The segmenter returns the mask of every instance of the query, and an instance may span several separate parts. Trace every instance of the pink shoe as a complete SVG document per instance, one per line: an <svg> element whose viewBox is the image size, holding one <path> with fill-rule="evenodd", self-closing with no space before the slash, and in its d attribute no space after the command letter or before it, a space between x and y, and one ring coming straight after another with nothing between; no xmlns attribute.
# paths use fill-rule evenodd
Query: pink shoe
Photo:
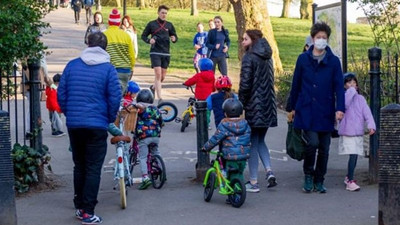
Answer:
<svg viewBox="0 0 400 225"><path fill-rule="evenodd" d="M344 184L347 185L349 181L348 177L346 176L344 180Z"/></svg>
<svg viewBox="0 0 400 225"><path fill-rule="evenodd" d="M349 180L346 186L346 190L351 191L358 191L360 190L360 186L358 186L354 180L351 180L350 182Z"/></svg>

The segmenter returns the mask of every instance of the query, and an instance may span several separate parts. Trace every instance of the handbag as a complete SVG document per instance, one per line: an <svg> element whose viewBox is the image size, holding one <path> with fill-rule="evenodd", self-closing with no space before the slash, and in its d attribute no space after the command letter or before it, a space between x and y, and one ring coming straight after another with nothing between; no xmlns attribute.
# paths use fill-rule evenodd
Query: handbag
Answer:
<svg viewBox="0 0 400 225"><path fill-rule="evenodd" d="M286 140L286 151L289 156L293 159L300 161L304 159L304 154L307 143L305 135L302 131L302 130L295 129L293 126L293 122L288 122L288 130Z"/></svg>

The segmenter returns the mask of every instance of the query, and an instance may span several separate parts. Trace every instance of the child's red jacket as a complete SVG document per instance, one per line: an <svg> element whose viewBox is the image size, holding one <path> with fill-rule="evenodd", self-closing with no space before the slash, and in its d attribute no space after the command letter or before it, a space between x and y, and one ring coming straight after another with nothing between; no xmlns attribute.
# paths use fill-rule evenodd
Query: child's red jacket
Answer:
<svg viewBox="0 0 400 225"><path fill-rule="evenodd" d="M46 101L46 106L49 111L58 111L56 112L61 113L61 110L57 100L57 90L53 88L49 87L51 86L46 86L46 94L47 98Z"/></svg>
<svg viewBox="0 0 400 225"><path fill-rule="evenodd" d="M199 100L206 100L209 95L216 90L214 85L215 81L214 72L210 70L211 71L203 71L194 75L194 76L190 78L185 82L184 83L185 86L191 86L196 84L195 93L195 98Z"/></svg>

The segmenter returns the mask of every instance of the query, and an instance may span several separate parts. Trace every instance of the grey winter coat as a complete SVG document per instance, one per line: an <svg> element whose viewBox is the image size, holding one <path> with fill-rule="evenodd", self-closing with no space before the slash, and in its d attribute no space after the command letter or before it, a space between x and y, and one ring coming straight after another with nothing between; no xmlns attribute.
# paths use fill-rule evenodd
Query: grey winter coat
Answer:
<svg viewBox="0 0 400 225"><path fill-rule="evenodd" d="M242 63L240 75L239 94L239 99L243 104L245 112L245 117L251 128L265 128L277 126L277 112L275 99L274 82L274 73L273 62L271 58L272 54L272 51L270 46L265 38L260 38L253 46L248 49L242 59Z"/></svg>

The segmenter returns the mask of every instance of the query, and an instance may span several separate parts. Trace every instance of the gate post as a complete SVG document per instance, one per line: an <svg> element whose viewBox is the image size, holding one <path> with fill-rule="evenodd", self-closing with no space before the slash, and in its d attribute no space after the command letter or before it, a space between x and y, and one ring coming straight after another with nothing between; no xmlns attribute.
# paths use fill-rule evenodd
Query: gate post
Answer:
<svg viewBox="0 0 400 225"><path fill-rule="evenodd" d="M400 144L398 140L400 133L400 123L399 119L400 115L400 105L396 104L391 104L384 107L381 111L382 115L381 120L379 163L379 214L378 212L379 220L379 225L395 225L399 224L400 218L400 167L398 166L400 163Z"/></svg>
<svg viewBox="0 0 400 225"><path fill-rule="evenodd" d="M9 117L8 112L0 110L0 194L0 220L2 225L17 225L16 208L15 203L14 180L14 176L13 165L11 157L10 118Z"/></svg>
<svg viewBox="0 0 400 225"><path fill-rule="evenodd" d="M378 152L379 146L380 124L380 117L381 99L380 94L381 90L380 85L380 77L381 73L380 68L380 62L382 55L382 49L375 47L368 49L368 57L370 61L370 72L369 70L370 78L370 106L372 113L374 119L376 124L377 129L375 134L370 137L370 144L369 167L369 183L378 183Z"/></svg>
<svg viewBox="0 0 400 225"><path fill-rule="evenodd" d="M207 113L207 102L205 101L197 101L195 102L196 112L196 117L197 139L197 158L198 160L196 166L196 177L197 181L202 182L204 179L206 172L209 168L210 165L209 154L205 152L202 152L201 149L207 141L208 139Z"/></svg>

